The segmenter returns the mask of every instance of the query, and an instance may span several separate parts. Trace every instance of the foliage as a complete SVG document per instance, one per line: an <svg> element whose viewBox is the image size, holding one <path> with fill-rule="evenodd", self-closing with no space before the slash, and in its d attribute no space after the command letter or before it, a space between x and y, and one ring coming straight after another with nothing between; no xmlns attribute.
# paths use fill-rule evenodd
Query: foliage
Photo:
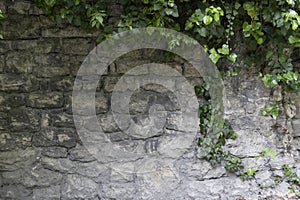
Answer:
<svg viewBox="0 0 300 200"><path fill-rule="evenodd" d="M242 172L244 166L240 158L231 154L230 152L223 150L223 146L226 144L226 140L231 139L236 139L237 135L233 130L229 122L226 119L221 130L217 135L217 138L215 142L212 142L209 136L209 132L213 125L211 120L212 114L211 100L208 92L209 88L205 81L203 84L195 87L195 92L197 97L204 98L207 102L199 107L199 123L201 136L198 139L198 144L200 148L198 154L198 158L203 158L209 162L213 166L220 164L223 160L226 164L225 169L230 172L235 173L239 176Z"/></svg>
<svg viewBox="0 0 300 200"><path fill-rule="evenodd" d="M122 14L114 24L108 23L112 2L105 0L35 0L36 4L40 7L55 21L60 24L67 22L77 26L80 26L90 31L98 29L102 30L98 37L98 41L105 39L115 32L130 29L137 27L163 27L175 29L191 36L205 46L213 62L218 63L220 68L225 68L221 60L227 59L232 62L242 62L252 66L258 67L261 71L260 75L263 79L266 86L273 87L277 85L283 85L286 91L299 92L300 85L299 76L294 68L293 63L299 56L300 38L300 33L299 29L300 21L300 1L296 0L250 0L226 1L222 0L218 1L206 0L199 1L185 0L121 0L120 2L123 8ZM243 53L240 52L240 45L243 49Z"/></svg>
<svg viewBox="0 0 300 200"><path fill-rule="evenodd" d="M272 159L274 159L276 156L277 155L275 151L274 151L269 148L264 148L262 151L261 156L264 157L268 157Z"/></svg>
<svg viewBox="0 0 300 200"><path fill-rule="evenodd" d="M264 107L261 111L263 116L264 114L264 116L268 115L272 116L273 119L277 119L279 112L279 107L276 103L276 105L270 106L271 105L266 105L265 108Z"/></svg>
<svg viewBox="0 0 300 200"><path fill-rule="evenodd" d="M300 177L294 172L292 170L289 166L285 164L285 165L282 166L282 169L287 180L291 185L289 189L294 193L295 193L297 197L300 197L300 189L299 191L300 183ZM297 187L298 189L298 190L296 189Z"/></svg>
<svg viewBox="0 0 300 200"><path fill-rule="evenodd" d="M109 23L112 1L106 0L35 0L36 4L44 10L47 15L59 24L70 23L90 31L101 30L97 39L99 42L117 32L140 27L161 27L170 28L184 33L194 38L204 47L212 61L223 71L225 70L227 75L235 75L239 71L235 69L240 64L245 64L259 69L259 75L266 86L271 88L281 85L286 91L299 93L300 86L299 75L294 65L300 55L300 33L299 29L300 21L300 0L246 0L228 1L222 0L218 1L210 0L195 1L189 0L122 0L118 1L123 8L121 14L114 24ZM201 136L198 142L204 151L199 156L206 159L213 165L225 161L227 170L253 176L253 171L243 171L243 166L240 159L221 149L225 144L227 139L234 139L236 135L226 120L222 130L217 136L217 140L212 143L208 133L212 125L210 120L212 112L208 91L209 85L202 85L195 88L196 94L204 97L208 103L199 108L199 112ZM276 119L280 108L276 105L268 106L262 110L262 114L271 116ZM179 41L172 41L169 48L175 48ZM265 151L264 153L267 157L270 152Z"/></svg>
<svg viewBox="0 0 300 200"><path fill-rule="evenodd" d="M1 22L5 17L4 12L3 14L2 10L0 10L0 24L1 26ZM3 36L0 32L0 39L3 39Z"/></svg>

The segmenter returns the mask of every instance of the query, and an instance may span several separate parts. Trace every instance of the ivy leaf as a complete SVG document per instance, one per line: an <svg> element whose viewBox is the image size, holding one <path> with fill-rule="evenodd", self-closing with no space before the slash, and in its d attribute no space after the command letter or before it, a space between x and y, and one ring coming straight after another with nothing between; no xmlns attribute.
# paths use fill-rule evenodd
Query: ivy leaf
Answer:
<svg viewBox="0 0 300 200"><path fill-rule="evenodd" d="M222 54L225 55L229 55L229 48L227 44L223 44L221 49L220 47L217 51Z"/></svg>
<svg viewBox="0 0 300 200"><path fill-rule="evenodd" d="M56 4L56 0L45 0L46 5L50 7L52 7Z"/></svg>
<svg viewBox="0 0 300 200"><path fill-rule="evenodd" d="M217 23L220 19L220 17L219 13L215 13L217 14L214 14L214 19Z"/></svg>
<svg viewBox="0 0 300 200"><path fill-rule="evenodd" d="M212 23L213 19L211 16L206 15L205 17L204 15L203 21L205 25L208 25Z"/></svg>
<svg viewBox="0 0 300 200"><path fill-rule="evenodd" d="M2 34L0 34L0 39L4 39Z"/></svg>
<svg viewBox="0 0 300 200"><path fill-rule="evenodd" d="M289 36L288 40L290 44L300 43L300 38L296 37L291 35L292 36Z"/></svg>
<svg viewBox="0 0 300 200"><path fill-rule="evenodd" d="M298 21L294 20L293 19L291 23L292 25L292 30L294 30L295 31L298 27Z"/></svg>
<svg viewBox="0 0 300 200"><path fill-rule="evenodd" d="M212 63L217 63L218 61L221 57L221 55L217 53L218 52L214 49L216 48L213 48L209 50L210 56L209 54L210 59L214 62Z"/></svg>
<svg viewBox="0 0 300 200"><path fill-rule="evenodd" d="M227 59L234 63L236 62L237 55L235 53L231 53L228 57L227 55Z"/></svg>

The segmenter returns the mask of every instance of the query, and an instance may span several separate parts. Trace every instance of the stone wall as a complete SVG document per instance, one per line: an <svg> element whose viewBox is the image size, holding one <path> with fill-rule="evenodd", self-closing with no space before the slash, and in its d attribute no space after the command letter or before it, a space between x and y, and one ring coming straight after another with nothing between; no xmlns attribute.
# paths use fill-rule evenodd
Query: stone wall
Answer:
<svg viewBox="0 0 300 200"><path fill-rule="evenodd" d="M290 185L286 180L277 181L276 177L284 177L280 166L287 164L300 175L300 162L299 158L300 144L300 102L299 97L292 95L281 96L281 90L271 91L263 86L255 71L244 67L238 76L225 78L225 116L231 123L238 136L236 140L230 140L226 147L232 153L241 157L247 169L253 167L256 171L255 179L243 181L238 177L227 172L223 166L212 168L209 163L195 158L195 143L184 137L180 138L183 146L189 146L184 149L166 149L164 154L159 155L151 162L141 162L137 159L124 158L119 155L111 155L115 159L112 166L108 161L101 162L87 151L75 128L72 109L72 91L77 72L89 52L96 46L94 34L88 34L76 28L68 26L59 27L51 22L29 1L0 1L0 9L9 15L0 29L6 39L0 41L0 199L155 199L276 199L282 198L296 199L289 189ZM117 59L108 69L99 81L96 94L96 112L99 123L111 142L128 151L140 146L144 154L151 156L157 149L163 137L179 137L176 98L164 87L152 84L144 86L134 92L131 98L129 110L133 120L145 128L140 130L141 138L137 139L122 133L111 112L111 96L115 85L123 75L136 66L153 62L166 63L187 79L192 86L202 82L201 76L184 60L176 57L168 58L162 52L149 49L131 52ZM143 131L147 130L147 122L153 104L163 104L167 112L167 118L157 136L143 137ZM282 112L277 120L261 115L261 109L270 102L282 102ZM263 148L270 148L278 153L274 159L260 156ZM91 125L82 124L89 132L96 128ZM178 151L182 153L178 156L171 153Z"/></svg>

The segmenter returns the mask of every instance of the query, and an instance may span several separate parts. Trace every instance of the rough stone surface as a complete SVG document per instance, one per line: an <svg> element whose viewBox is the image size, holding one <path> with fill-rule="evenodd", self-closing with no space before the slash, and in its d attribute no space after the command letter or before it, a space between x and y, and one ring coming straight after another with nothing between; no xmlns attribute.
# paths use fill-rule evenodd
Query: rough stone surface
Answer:
<svg viewBox="0 0 300 200"><path fill-rule="evenodd" d="M243 68L237 76L224 78L224 95L225 118L229 120L237 136L237 140L229 140L224 148L242 159L246 169L255 169L254 179L243 180L225 170L224 163L213 168L206 160L197 159L195 140L196 133L192 135L180 127L180 107L179 100L165 85L147 84L134 91L123 91L113 87L120 81L122 87L126 88L130 84L136 84L144 79L145 75L150 74L156 79L165 78L170 85L179 90L183 84L176 79L182 75L194 86L203 82L203 77L188 63L180 57L166 58L163 51L150 49L132 51L115 60L104 73L101 78L93 73L91 77L79 77L85 84L77 88L73 88L78 70L89 52L96 44L97 33L90 34L71 26L57 27L30 0L2 0L0 4L0 9L9 15L0 30L5 39L0 41L0 199L35 200L103 199L154 200L166 199L207 200L294 199L300 199L290 190L291 184L284 174L282 167L285 163L300 176L300 98L292 94L285 96L287 102L282 107L282 115L277 120L261 115L261 110L267 104L282 101L281 89L277 89L272 93L257 76L257 72L249 68ZM85 115L92 110L86 110L89 106L85 98L79 99L77 103L72 101L72 91L82 89L90 91L95 80L98 81L95 98L95 112L97 120ZM128 109L131 117L118 124L117 117L123 117L127 110L117 110L118 116L113 114L111 100L114 91L124 95L133 92ZM179 72L175 77L168 69L163 73L152 66L145 67L139 74L129 71L135 67L154 62L164 64ZM114 10L108 21L113 21L120 14L119 5L112 4ZM276 152L275 159L261 154L266 147ZM84 134L79 135L74 123L74 118L83 116L82 121L78 120L76 125ZM119 106L125 101L123 97L116 101ZM72 102L79 110L72 112ZM102 136L99 127L105 132ZM184 127L192 125L187 122ZM124 75L128 76L121 80Z"/></svg>

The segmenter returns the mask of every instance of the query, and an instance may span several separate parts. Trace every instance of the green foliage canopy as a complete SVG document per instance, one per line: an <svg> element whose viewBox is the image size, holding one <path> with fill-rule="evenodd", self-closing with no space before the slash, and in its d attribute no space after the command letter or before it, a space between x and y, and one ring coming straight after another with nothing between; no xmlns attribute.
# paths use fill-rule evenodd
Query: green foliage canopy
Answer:
<svg viewBox="0 0 300 200"><path fill-rule="evenodd" d="M286 91L295 92L299 93L300 84L298 71L294 69L294 61L299 58L300 36L299 28L300 24L300 0L246 0L231 1L219 0L152 0L120 0L121 8L121 14L114 24L108 23L114 2L106 0L35 0L36 4L40 7L54 20L58 23L70 23L90 31L95 30L102 30L98 38L99 42L108 37L115 32L141 27L162 27L174 29L182 32L196 39L205 47L214 63L218 63L219 68L225 68L231 65L224 66L226 59L236 64L232 65L237 67L239 63L244 63L250 66L255 66L261 70L260 75L265 85L271 87L282 85ZM175 41L171 44L171 48L175 48L179 43ZM234 70L227 74L235 74Z"/></svg>

